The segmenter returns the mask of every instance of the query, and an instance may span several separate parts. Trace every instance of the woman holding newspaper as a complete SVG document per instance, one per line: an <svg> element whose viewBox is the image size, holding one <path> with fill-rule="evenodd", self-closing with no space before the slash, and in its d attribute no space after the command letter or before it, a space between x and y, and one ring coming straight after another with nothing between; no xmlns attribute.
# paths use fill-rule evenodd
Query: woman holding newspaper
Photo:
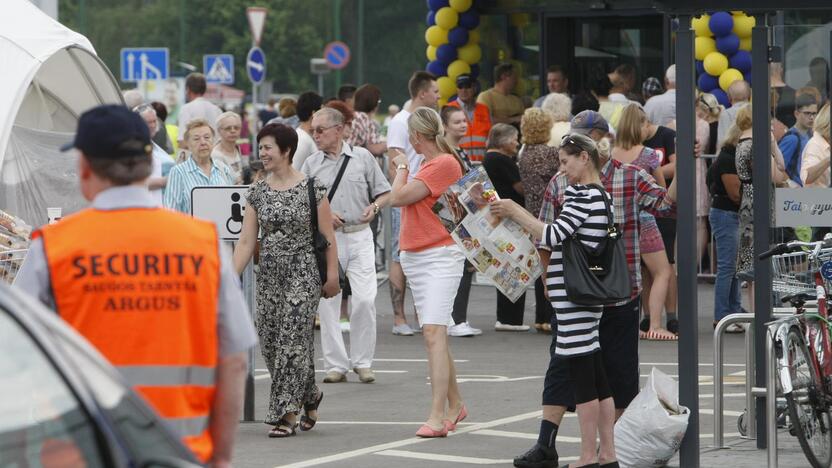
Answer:
<svg viewBox="0 0 832 468"><path fill-rule="evenodd" d="M457 384L455 367L448 346L447 327L451 321L452 308L462 273L464 256L431 208L450 185L462 177L462 164L444 137L444 129L439 114L433 109L420 107L408 118L409 140L416 152L425 157L415 177L408 183L409 171L406 154L399 152L393 158L396 174L392 188L391 205L403 208L400 235L401 264L410 285L427 349L432 394L431 415L415 435L422 437L445 437L468 415Z"/></svg>
<svg viewBox="0 0 832 468"><path fill-rule="evenodd" d="M564 283L562 242L573 236L587 248L594 249L606 235L608 224L607 203L611 204L611 197L603 188L598 173L603 164L594 142L582 134L565 135L559 151L560 170L567 178L570 185L566 191L562 210L553 224L547 226L512 200L498 200L490 204L493 215L514 219L540 241L541 247L553 250L545 277L548 294L556 315L557 325L553 358L568 359L570 375L574 389L581 434L581 455L573 467L617 467L613 438L615 408L601 359L598 331L603 306L581 306L568 301ZM596 437L600 437L601 448L597 450Z"/></svg>

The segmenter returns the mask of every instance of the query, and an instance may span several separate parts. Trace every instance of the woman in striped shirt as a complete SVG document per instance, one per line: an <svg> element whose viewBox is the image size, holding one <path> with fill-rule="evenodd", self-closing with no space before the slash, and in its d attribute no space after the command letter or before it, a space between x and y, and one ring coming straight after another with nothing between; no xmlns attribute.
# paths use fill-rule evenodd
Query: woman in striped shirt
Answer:
<svg viewBox="0 0 832 468"><path fill-rule="evenodd" d="M565 136L559 151L560 170L569 179L570 187L566 190L561 212L552 224L545 224L511 200L500 200L491 204L492 213L498 216L512 218L539 240L542 248L551 249L552 253L547 271L546 282L549 298L555 311L557 328L553 358L566 358L569 362L570 375L574 389L581 432L581 455L574 467L617 467L613 439L615 409L599 351L598 330L602 312L602 306L581 306L568 301L564 284L562 242L573 236L588 248L595 248L606 234L608 219L604 197L608 200L612 209L611 196L602 188L599 172L603 164L594 142L582 134L570 134ZM596 437L600 437L601 447L597 450Z"/></svg>

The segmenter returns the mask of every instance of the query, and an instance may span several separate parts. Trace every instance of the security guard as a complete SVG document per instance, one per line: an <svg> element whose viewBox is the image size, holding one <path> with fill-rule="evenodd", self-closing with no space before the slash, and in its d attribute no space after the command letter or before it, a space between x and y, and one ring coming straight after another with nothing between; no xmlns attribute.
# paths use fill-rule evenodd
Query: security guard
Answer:
<svg viewBox="0 0 832 468"><path fill-rule="evenodd" d="M121 106L104 105L82 114L74 142L61 149L77 148L81 191L93 206L35 231L29 253L14 284L46 303L98 349L173 428L201 461L216 467L230 466L234 437L243 400L247 350L256 345L256 337L228 251L222 250L215 225L158 207L145 184L152 170L151 141L147 126L138 115Z"/></svg>
<svg viewBox="0 0 832 468"><path fill-rule="evenodd" d="M487 138L492 125L491 115L489 109L486 105L477 102L477 83L470 74L461 74L456 78L457 92L457 99L447 105L459 107L464 111L468 124L468 129L466 135L460 139L460 147L465 150L471 161L481 163L485 155Z"/></svg>

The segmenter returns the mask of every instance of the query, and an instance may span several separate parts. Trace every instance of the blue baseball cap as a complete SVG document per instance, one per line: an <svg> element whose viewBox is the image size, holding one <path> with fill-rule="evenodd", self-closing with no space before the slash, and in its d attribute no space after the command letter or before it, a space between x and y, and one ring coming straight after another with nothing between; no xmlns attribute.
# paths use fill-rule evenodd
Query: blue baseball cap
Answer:
<svg viewBox="0 0 832 468"><path fill-rule="evenodd" d="M606 133L609 132L609 126L605 118L598 112L590 110L584 110L573 117L571 124L571 131L575 133L579 133L587 135L594 129L600 130Z"/></svg>
<svg viewBox="0 0 832 468"><path fill-rule="evenodd" d="M84 112L79 119L76 133L73 141L61 147L61 151L66 151L72 148L77 148L89 157L100 159L117 159L152 153L152 148L150 134L146 122L136 113L132 112L122 105L101 105Z"/></svg>

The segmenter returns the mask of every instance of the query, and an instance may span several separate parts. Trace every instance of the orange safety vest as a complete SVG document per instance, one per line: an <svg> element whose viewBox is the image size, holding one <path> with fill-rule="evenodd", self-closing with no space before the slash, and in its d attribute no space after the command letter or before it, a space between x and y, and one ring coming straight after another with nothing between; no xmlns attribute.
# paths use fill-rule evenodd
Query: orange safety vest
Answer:
<svg viewBox="0 0 832 468"><path fill-rule="evenodd" d="M215 382L218 359L217 311L219 297L220 269L218 234L213 224L160 208L128 208L108 211L86 209L35 232L33 238L42 237L54 297L59 315L95 346L122 374L138 393L145 398L182 438L183 442L205 463L211 459L213 446L209 431L209 421L215 394Z"/></svg>
<svg viewBox="0 0 832 468"><path fill-rule="evenodd" d="M487 137L492 125L488 107L480 103L476 103L473 115L473 120L468 120L468 129L466 134L460 141L460 147L465 150L472 162L481 162L486 154ZM448 105L462 108L457 100L448 103ZM466 120L468 118L466 111Z"/></svg>

